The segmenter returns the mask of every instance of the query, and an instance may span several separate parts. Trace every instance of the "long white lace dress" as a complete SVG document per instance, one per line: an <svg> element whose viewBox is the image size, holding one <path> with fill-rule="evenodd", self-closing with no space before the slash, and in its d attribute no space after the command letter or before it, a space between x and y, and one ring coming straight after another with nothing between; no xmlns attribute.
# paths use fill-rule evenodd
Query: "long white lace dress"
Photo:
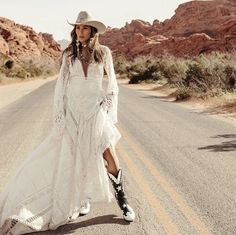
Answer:
<svg viewBox="0 0 236 235"><path fill-rule="evenodd" d="M94 62L89 65L86 79L81 62L77 58L73 66L68 58L67 53L64 54L60 70L55 89L53 119L53 127L50 133L26 158L17 171L0 194L0 220L1 234L23 234L37 231L54 230L60 226L76 219L79 214L79 210L83 204L88 200L91 202L102 201L111 202L114 197L111 189L103 155L104 150L110 146L116 155L115 146L121 137L119 130L114 125L117 121L118 87L115 75L111 51L107 46L101 45L105 55L105 59L103 63L98 64ZM104 90L102 86L102 80L104 76L104 67L108 76L108 85ZM112 102L107 102L109 97Z"/></svg>

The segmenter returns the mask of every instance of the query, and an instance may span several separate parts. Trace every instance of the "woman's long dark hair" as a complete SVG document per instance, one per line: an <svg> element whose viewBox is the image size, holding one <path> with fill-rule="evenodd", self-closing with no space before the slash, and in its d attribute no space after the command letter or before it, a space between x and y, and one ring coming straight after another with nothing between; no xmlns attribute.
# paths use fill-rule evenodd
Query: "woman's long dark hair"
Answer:
<svg viewBox="0 0 236 235"><path fill-rule="evenodd" d="M95 27L91 26L91 34L89 40L89 44L88 42L89 49L92 54L93 59L96 63L100 63L103 62L104 54L100 47L100 43L99 43L97 30ZM77 47L76 42L77 38L76 31L76 24L70 34L71 36L71 42L65 50L63 51L62 55L62 57L65 52L68 52L68 56L71 57L71 61L72 65L78 55ZM80 41L79 44L79 53L82 53L82 45Z"/></svg>

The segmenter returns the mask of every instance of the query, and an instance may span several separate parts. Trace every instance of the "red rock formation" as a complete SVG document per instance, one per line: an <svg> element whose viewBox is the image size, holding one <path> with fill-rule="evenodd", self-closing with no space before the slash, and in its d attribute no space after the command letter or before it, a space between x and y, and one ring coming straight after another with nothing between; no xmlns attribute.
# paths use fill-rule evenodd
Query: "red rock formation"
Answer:
<svg viewBox="0 0 236 235"><path fill-rule="evenodd" d="M188 36L194 33L201 33L203 32L207 34L212 37L215 37L218 26L222 24L228 20L236 17L236 3L235 5L225 0L217 0L213 1L192 1L185 3L179 5L175 11L175 15L169 20L165 23L163 28L160 33L167 36Z"/></svg>
<svg viewBox="0 0 236 235"><path fill-rule="evenodd" d="M120 29L116 28L115 29L109 28L107 32L100 36L100 43L107 45L113 50L115 54L124 54L129 60L140 54L147 55L145 54L161 55L167 53L177 56L192 56L217 50L220 51L230 51L235 50L236 46L236 0L219 0L209 1L192 1L180 4L171 18L161 22L156 19L151 25L150 23L139 19L133 20Z"/></svg>
<svg viewBox="0 0 236 235"><path fill-rule="evenodd" d="M13 21L3 17L0 17L0 52L4 53L4 54L16 59L16 60L21 61L32 59L39 61L46 61L50 63L54 63L54 61L58 59L61 53L60 45L54 40L51 34L41 33L37 34L31 27L23 25L18 24Z"/></svg>

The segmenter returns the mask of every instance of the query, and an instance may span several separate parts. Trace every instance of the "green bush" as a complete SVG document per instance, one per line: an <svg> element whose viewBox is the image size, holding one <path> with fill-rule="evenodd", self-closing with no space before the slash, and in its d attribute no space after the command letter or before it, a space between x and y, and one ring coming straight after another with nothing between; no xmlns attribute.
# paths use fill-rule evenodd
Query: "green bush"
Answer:
<svg viewBox="0 0 236 235"><path fill-rule="evenodd" d="M236 67L228 64L229 65L226 65L223 71L223 72L225 75L224 82L225 86L225 90L232 91L236 88Z"/></svg>
<svg viewBox="0 0 236 235"><path fill-rule="evenodd" d="M151 80L155 81L159 80L163 78L163 74L162 73L158 68L158 61L153 58L155 57L150 56L144 57L146 56L141 56L136 58L135 59L135 60L127 66L127 73L128 77L130 80L129 82L130 84L135 83L139 83L146 80Z"/></svg>
<svg viewBox="0 0 236 235"><path fill-rule="evenodd" d="M167 55L158 60L158 70L162 72L163 77L167 80L168 84L174 84L178 85L181 84L185 75L189 61L184 59L178 58L178 59L173 56L169 55Z"/></svg>
<svg viewBox="0 0 236 235"><path fill-rule="evenodd" d="M120 56L118 57L114 60L114 66L115 72L121 75L126 74L127 72L127 63L128 63L125 58L126 57Z"/></svg>
<svg viewBox="0 0 236 235"><path fill-rule="evenodd" d="M222 92L233 92L236 88L236 53L229 53L213 52L208 54L203 54L190 58L179 58L169 55L164 55L160 57L148 56L138 56L132 61L122 61L118 63L121 71L126 73L129 79L129 83L139 83L143 81L151 81L155 82L157 81L161 82L165 81L172 87L176 87L177 89L176 94L180 100L193 96L198 98L202 98L212 96L217 96L222 94Z"/></svg>
<svg viewBox="0 0 236 235"><path fill-rule="evenodd" d="M232 60L228 60L226 55L220 54L215 52L207 56L201 55L197 57L189 64L187 69L185 79L184 77L183 83L185 86L190 87L191 90L195 92L205 93L206 96L211 95L209 96L214 96L219 94L223 91L229 91L235 89L236 69L234 62L232 64Z"/></svg>
<svg viewBox="0 0 236 235"><path fill-rule="evenodd" d="M185 71L187 70L187 66L188 60L181 59L177 60L174 56L167 55L162 57L161 58L152 56L142 56L136 57L133 61L128 64L126 61L127 66L126 67L126 72L130 81L129 83L140 83L140 82L145 80L162 81L162 80L166 81L170 84L177 84L182 83L182 81L185 76Z"/></svg>

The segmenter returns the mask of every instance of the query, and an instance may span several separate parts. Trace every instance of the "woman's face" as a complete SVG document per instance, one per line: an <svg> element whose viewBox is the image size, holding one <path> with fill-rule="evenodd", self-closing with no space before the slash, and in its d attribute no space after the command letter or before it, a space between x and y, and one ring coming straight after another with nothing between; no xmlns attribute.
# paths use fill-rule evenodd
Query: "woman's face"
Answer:
<svg viewBox="0 0 236 235"><path fill-rule="evenodd" d="M90 37L91 33L91 27L87 25L76 25L76 29L77 39L83 44L87 42Z"/></svg>

